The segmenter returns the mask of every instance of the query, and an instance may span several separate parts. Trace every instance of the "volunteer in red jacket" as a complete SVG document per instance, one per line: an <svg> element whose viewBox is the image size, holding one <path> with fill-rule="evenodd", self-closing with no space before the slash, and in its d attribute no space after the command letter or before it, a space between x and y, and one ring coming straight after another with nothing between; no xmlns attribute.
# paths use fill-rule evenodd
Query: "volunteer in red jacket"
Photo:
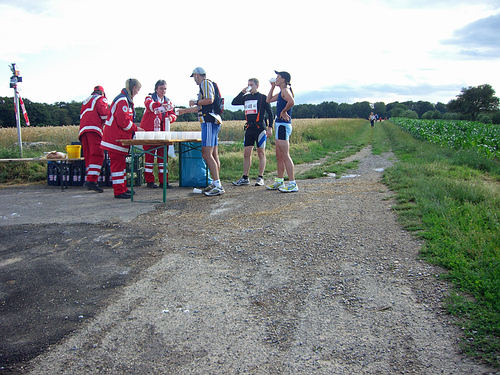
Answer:
<svg viewBox="0 0 500 375"><path fill-rule="evenodd" d="M81 108L79 138L82 145L83 153L85 159L86 173L86 185L89 190L93 190L102 193L103 189L98 186L97 181L100 174L102 165L104 158L104 153L100 146L103 132L103 125L109 113L109 106L102 86L95 86L94 90L90 96L84 101Z"/></svg>
<svg viewBox="0 0 500 375"><path fill-rule="evenodd" d="M155 131L154 127L155 119L158 118L160 131L166 131L165 126L165 120L167 120L171 123L175 122L177 118L174 112L174 109L170 99L165 96L166 88L167 88L165 80L158 80L155 85L155 92L148 95L145 99L145 111L140 126L146 131ZM158 188L154 181L153 169L154 165L154 155L146 152L145 157L145 179L148 188ZM158 165L158 171L160 186L163 186L163 159L164 155L163 148L160 148L155 151ZM158 146L148 146L144 145L144 150L148 151Z"/></svg>
<svg viewBox="0 0 500 375"><path fill-rule="evenodd" d="M129 151L129 147L123 145L117 140L126 139L132 139L135 132L144 130L134 123L135 112L134 108L133 97L139 92L141 85L137 79L128 79L120 94L114 99L111 105L110 113L105 123L101 145L102 149L107 150L110 158L110 165L114 194L115 198L124 199L130 199L131 195L126 185L126 157Z"/></svg>

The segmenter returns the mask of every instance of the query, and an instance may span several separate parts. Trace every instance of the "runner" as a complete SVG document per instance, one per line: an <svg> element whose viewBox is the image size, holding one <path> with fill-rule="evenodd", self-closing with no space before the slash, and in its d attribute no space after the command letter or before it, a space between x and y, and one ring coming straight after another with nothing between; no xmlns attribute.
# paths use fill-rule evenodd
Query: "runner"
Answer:
<svg viewBox="0 0 500 375"><path fill-rule="evenodd" d="M202 156L208 167L213 181L214 182L204 189L204 194L208 196L222 195L225 191L222 186L219 178L220 164L218 153L218 135L222 122L220 116L214 113L214 102L216 95L215 87L213 82L206 78L206 73L203 68L198 67L193 70L191 76L200 88L197 100L190 100L189 104L190 108L183 109L179 109L179 115L198 112L199 120L201 124L202 142Z"/></svg>
<svg viewBox="0 0 500 375"><path fill-rule="evenodd" d="M372 127L374 127L375 117L374 113L372 112L371 112L368 119L369 119L371 126Z"/></svg>
<svg viewBox="0 0 500 375"><path fill-rule="evenodd" d="M277 102L275 125L276 143L277 175L274 184L265 187L270 190L278 190L282 192L297 192L298 188L294 176L294 165L289 153L289 138L292 132L292 124L291 120L292 112L292 108L294 104L293 92L290 86L291 75L285 71L274 71L277 75L276 79L271 81L271 88L267 96L267 103ZM289 179L288 185L284 185L284 174L285 168ZM274 90L277 85L281 90L278 94L273 95Z"/></svg>
<svg viewBox="0 0 500 375"><path fill-rule="evenodd" d="M265 149L267 136L272 136L272 111L269 103L267 103L265 95L258 92L259 82L255 77L248 80L248 86L243 89L232 101L232 105L244 105L246 122L245 126L243 176L237 181L233 182L234 186L249 185L249 179L248 177L251 164L252 151L255 144L257 147L257 152L259 159L259 174L256 180L255 186L264 186L264 181L263 176L266 164L266 160Z"/></svg>

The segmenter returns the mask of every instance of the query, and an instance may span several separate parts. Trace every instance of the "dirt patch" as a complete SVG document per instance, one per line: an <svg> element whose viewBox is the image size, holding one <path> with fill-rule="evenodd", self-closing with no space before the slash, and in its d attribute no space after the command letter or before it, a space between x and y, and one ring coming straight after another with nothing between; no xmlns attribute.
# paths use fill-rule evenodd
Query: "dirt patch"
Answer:
<svg viewBox="0 0 500 375"><path fill-rule="evenodd" d="M11 372L38 374L208 374L403 374L483 374L496 372L463 356L459 351L457 341L460 334L440 305L448 287L436 276L442 271L417 259L421 243L399 227L392 210L391 192L379 182L382 170L390 166L392 154L374 156L366 149L357 155L360 161L355 177L343 179L328 178L299 181L299 193L285 194L252 186L234 187L226 184L226 195L219 197L192 196L186 193L176 199L172 194L166 204L121 228L96 225L102 235L113 234L113 239L99 251L107 261L94 261L113 275L126 268L134 269L134 275L122 281L96 304L91 316L74 326L74 331L52 345L32 361L18 363ZM77 249L88 261L75 263L66 273L74 275L91 273L85 265L92 256L94 246L82 241ZM13 250L0 260L2 271L15 266L20 273L26 254ZM80 300L73 283L64 282L47 289L62 290L67 299ZM87 280L89 301L105 279ZM40 308L46 316L57 315L57 307L49 304ZM47 330L54 330L69 312L45 325ZM53 247L48 244L35 251L46 258ZM13 237L16 241L21 237L22 227L15 227ZM14 302L26 297L26 293L8 297ZM75 257L77 247L71 247L66 258ZM47 263L56 264L61 257L55 256ZM112 249L123 249L122 258ZM130 245L112 247L121 241ZM26 336L24 347L34 337ZM3 292L8 284L7 280L1 283ZM40 233L37 243L47 236Z"/></svg>

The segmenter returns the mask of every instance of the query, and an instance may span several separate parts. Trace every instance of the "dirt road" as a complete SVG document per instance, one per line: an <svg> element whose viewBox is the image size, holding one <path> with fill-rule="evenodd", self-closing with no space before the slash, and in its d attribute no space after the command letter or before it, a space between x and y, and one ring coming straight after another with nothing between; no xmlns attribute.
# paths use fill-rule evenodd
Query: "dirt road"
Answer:
<svg viewBox="0 0 500 375"><path fill-rule="evenodd" d="M300 192L291 194L267 191L255 186L233 187L226 183L226 195L219 197L192 196L186 190L173 189L167 203L131 219L129 203L125 220L101 223L36 225L30 224L4 225L2 243L16 241L16 246L2 246L0 254L2 332L10 334L2 347L4 373L55 374L487 374L496 372L461 355L457 343L460 332L440 305L448 287L436 277L442 271L418 259L419 242L400 228L391 209L393 195L380 182L381 170L391 165L391 155L375 156L366 148L354 157L360 159L359 169L349 178L299 181ZM30 288L18 286L30 280L30 273L23 271L27 263L38 276L42 266L49 267L46 277L32 283ZM32 327L21 335L12 327ZM66 234L46 239L55 230ZM29 345L33 350L15 358ZM29 362L25 360L38 352L43 353ZM143 189L138 192L146 197L148 193ZM75 243L77 237L86 239Z"/></svg>

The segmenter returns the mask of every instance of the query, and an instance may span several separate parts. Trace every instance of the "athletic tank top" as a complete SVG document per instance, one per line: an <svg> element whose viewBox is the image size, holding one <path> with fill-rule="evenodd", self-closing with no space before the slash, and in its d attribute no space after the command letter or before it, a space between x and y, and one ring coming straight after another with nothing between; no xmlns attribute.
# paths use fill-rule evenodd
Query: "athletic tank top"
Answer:
<svg viewBox="0 0 500 375"><path fill-rule="evenodd" d="M278 96L277 102L276 113L276 118L275 122L287 123L291 123L292 112L292 108L290 108L287 112L287 113L290 117L290 121L285 121L285 120L279 117L281 112L285 107L287 103L287 101L283 99L281 92L280 92Z"/></svg>

